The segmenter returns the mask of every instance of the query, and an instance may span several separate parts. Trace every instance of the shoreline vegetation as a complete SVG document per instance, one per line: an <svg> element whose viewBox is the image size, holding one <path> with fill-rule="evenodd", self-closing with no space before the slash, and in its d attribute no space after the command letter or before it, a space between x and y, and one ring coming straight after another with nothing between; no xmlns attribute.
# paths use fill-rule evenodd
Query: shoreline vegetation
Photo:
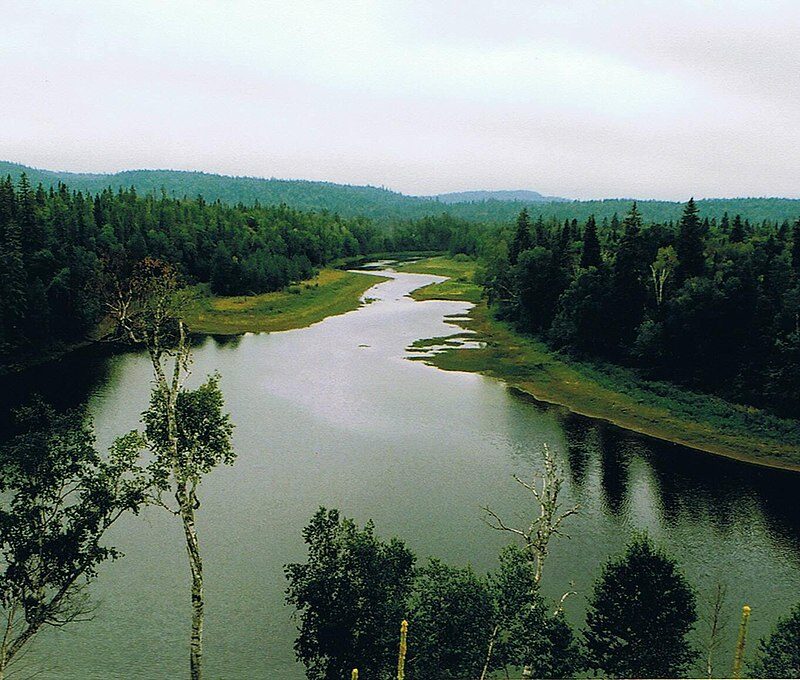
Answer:
<svg viewBox="0 0 800 680"><path fill-rule="evenodd" d="M493 318L482 295L481 287L472 281L478 263L472 260L439 256L395 267L400 272L434 274L450 277L446 282L421 287L410 295L415 300L452 300L472 302L475 306L468 312L468 320L453 321L468 331L474 331L468 338L485 343L481 349L450 347L421 360L444 370L475 372L498 379L540 401L562 406L575 413L609 422L625 429L698 450L758 465L800 472L800 424L754 408L737 405L713 396L697 393L669 383L645 380L629 369L597 363L579 361L550 350L543 342L515 331L511 325ZM442 337L414 342L415 349L442 344Z"/></svg>
<svg viewBox="0 0 800 680"><path fill-rule="evenodd" d="M368 289L388 278L372 274L325 268L312 278L289 286L283 290L258 295L221 297L212 295L206 286L197 286L198 296L191 303L185 315L187 325L192 333L216 335L237 335L250 332L256 333L282 331L307 327L328 317L342 314L357 309L363 304L362 296Z"/></svg>

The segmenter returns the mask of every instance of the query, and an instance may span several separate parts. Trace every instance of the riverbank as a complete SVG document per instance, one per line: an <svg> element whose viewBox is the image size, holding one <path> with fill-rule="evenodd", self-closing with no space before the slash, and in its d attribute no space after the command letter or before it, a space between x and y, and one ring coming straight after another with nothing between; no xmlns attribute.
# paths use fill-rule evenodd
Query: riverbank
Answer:
<svg viewBox="0 0 800 680"><path fill-rule="evenodd" d="M419 289L411 295L416 300L465 300L475 303L466 320L458 320L458 325L477 334L470 337L485 343L481 349L447 348L425 361L445 370L476 372L500 379L542 401L560 405L576 413L605 420L627 429L685 446L751 463L800 472L800 423L778 418L758 409L732 404L716 397L692 392L673 384L643 380L633 371L620 367L576 361L552 351L541 341L519 334L508 324L494 319L481 296L481 288L472 281L476 267L475 261L459 261L446 257L438 257L398 267L401 271L436 274L452 277L447 281ZM439 343L442 339L429 339L414 344L419 348Z"/></svg>
<svg viewBox="0 0 800 680"><path fill-rule="evenodd" d="M198 295L186 311L185 319L192 332L217 335L236 335L248 332L271 332L306 327L327 317L341 314L359 308L364 293L372 286L388 279L376 275L333 269L323 269L316 277L290 286L285 290L250 296L220 297L211 295L206 285L198 287Z"/></svg>

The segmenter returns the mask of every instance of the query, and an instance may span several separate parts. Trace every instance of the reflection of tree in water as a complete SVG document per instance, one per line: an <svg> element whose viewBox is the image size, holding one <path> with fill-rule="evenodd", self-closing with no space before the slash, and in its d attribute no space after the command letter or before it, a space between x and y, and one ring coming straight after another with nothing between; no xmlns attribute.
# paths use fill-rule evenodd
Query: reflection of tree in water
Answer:
<svg viewBox="0 0 800 680"><path fill-rule="evenodd" d="M623 436L621 430L600 424L597 431L597 437L601 459L601 480L604 502L610 513L617 518L622 516L628 504L630 458L627 447L623 446Z"/></svg>
<svg viewBox="0 0 800 680"><path fill-rule="evenodd" d="M216 335L193 337L193 346L203 345L205 340L210 337L217 348L231 350L238 348L244 335L226 335L214 334Z"/></svg>
<svg viewBox="0 0 800 680"><path fill-rule="evenodd" d="M663 514L663 521L670 526L675 526L682 522L701 522L712 527L720 536L726 537L742 518L742 493L748 486L746 480L738 479L736 465L728 461L677 445L653 440L644 454L659 484Z"/></svg>
<svg viewBox="0 0 800 680"><path fill-rule="evenodd" d="M102 386L114 384L120 377L119 362L114 361L115 351L108 345L94 345L71 353L56 361L35 366L23 372L0 377L0 439L4 438L9 429L12 410L30 400L33 395L38 395L60 411L86 404L91 396Z"/></svg>
<svg viewBox="0 0 800 680"><path fill-rule="evenodd" d="M567 444L566 459L567 457L569 479L572 487L578 494L584 490L590 460L591 452L598 450L598 422L569 413L565 413L561 421L565 434Z"/></svg>

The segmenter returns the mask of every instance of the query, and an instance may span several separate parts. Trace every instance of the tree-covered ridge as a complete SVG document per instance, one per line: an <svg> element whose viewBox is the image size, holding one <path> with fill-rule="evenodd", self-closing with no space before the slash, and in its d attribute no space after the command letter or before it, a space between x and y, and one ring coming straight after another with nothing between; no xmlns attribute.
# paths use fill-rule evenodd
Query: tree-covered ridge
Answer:
<svg viewBox="0 0 800 680"><path fill-rule="evenodd" d="M696 202L689 200L678 223L646 223L635 202L623 220L598 227L596 220L532 221L523 210L513 230L504 230L492 249L484 281L488 297L501 317L512 320L524 331L542 336L554 347L576 355L592 357L638 368L648 377L666 380L720 395L729 400L770 408L783 416L800 417L800 221L753 224L737 215L724 215L720 221L701 218Z"/></svg>
<svg viewBox="0 0 800 680"><path fill-rule="evenodd" d="M24 172L34 186L40 182L46 187L63 182L73 189L96 194L104 190L135 187L140 194L165 192L172 198L194 198L201 194L206 200L248 205L284 203L295 208L307 210L326 210L350 217L368 217L383 224L438 215L445 211L454 218L497 225L509 221L527 205L533 215L541 214L545 218L586 220L592 213L600 223L605 218L610 222L615 214L623 216L632 199L611 199L584 201L546 200L483 200L481 192L476 193L476 200L454 203L443 197L410 196L373 186L354 186L323 182L226 176L200 172L164 170L138 170L109 174L86 174L41 170L14 163L0 161L0 177L9 173L16 182ZM792 219L800 212L800 200L781 198L735 198L731 199L710 199L697 201L701 217L721 219L725 212L740 215L754 224ZM661 222L678 221L682 208L679 202L647 200L638 202L645 221Z"/></svg>
<svg viewBox="0 0 800 680"><path fill-rule="evenodd" d="M292 282L309 277L314 269L334 259L382 250L387 244L366 219L345 219L329 213L305 212L284 206L250 206L209 203L199 197L188 201L155 194L140 195L135 189L114 191L106 189L96 195L69 190L63 183L54 188L33 187L24 174L16 185L9 176L0 182L0 364L12 357L30 356L86 337L104 313L97 282L107 262L134 262L149 257L173 263L187 283L208 282L217 294L244 294L277 290Z"/></svg>

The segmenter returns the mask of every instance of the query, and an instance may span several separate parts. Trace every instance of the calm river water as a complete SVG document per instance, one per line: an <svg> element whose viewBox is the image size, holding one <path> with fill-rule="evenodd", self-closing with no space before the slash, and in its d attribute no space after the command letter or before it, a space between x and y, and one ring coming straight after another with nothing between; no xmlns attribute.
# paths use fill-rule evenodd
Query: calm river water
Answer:
<svg viewBox="0 0 800 680"><path fill-rule="evenodd" d="M406 294L438 277L391 273L394 279L369 289L370 305L305 329L222 340L207 338L195 348L194 378L218 370L236 428L237 465L213 472L202 485L199 529L205 558L207 597L206 658L208 679L304 678L293 657L294 620L283 602L283 564L304 559L301 530L319 505L337 507L360 522L373 518L381 536L401 535L422 559L430 555L485 571L494 567L496 553L508 539L482 524L480 507L488 504L505 517L525 516L529 500L510 475L528 475L537 468L540 443L552 446L567 478L566 497L582 507L567 527L570 538L557 541L545 569L544 588L549 595L560 595L572 582L579 595L567 601L569 617L581 622L586 596L604 560L621 549L633 529L645 529L679 559L702 599L719 578L728 585L728 641L720 657L720 672L728 672L740 607L752 605L751 644L800 598L800 475L756 468L649 439L532 400L491 379L472 374L445 372L410 359L406 349L414 340L460 332L445 316L466 312L466 302L414 302ZM115 527L112 539L126 557L105 567L91 591L99 604L94 620L43 635L24 663L43 677L67 680L185 678L187 665L188 573L179 523L163 511L152 509ZM100 356L83 353L0 383L4 407L35 390L63 406L88 401L102 445L136 425L148 398L150 366L143 354Z"/></svg>

